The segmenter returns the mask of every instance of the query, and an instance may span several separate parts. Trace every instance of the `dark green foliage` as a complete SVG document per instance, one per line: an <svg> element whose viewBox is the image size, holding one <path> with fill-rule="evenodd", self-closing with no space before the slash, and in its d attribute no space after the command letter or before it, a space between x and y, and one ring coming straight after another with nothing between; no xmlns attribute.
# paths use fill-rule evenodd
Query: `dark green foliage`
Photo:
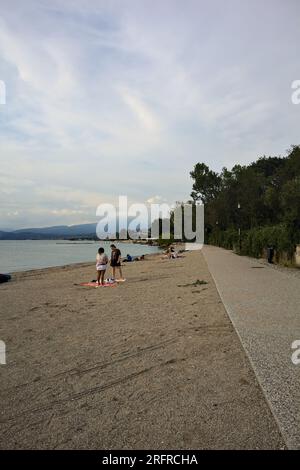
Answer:
<svg viewBox="0 0 300 470"><path fill-rule="evenodd" d="M161 238L160 237L157 241L158 246L161 248L165 248L169 247L173 242L174 244L174 238L172 237L167 239Z"/></svg>
<svg viewBox="0 0 300 470"><path fill-rule="evenodd" d="M230 170L224 168L220 174L213 172L203 163L197 163L190 175L194 181L191 195L195 201L200 199L205 205L205 220L206 242L214 244L253 256L261 256L263 249L272 244L276 250L292 254L296 243L300 243L300 146L293 146L289 151L287 157L263 157L247 166L236 165Z"/></svg>
<svg viewBox="0 0 300 470"><path fill-rule="evenodd" d="M221 177L216 173L210 170L206 164L202 163L197 163L194 168L190 175L194 180L192 196L193 200L200 199L205 205L215 198L220 190L221 181Z"/></svg>
<svg viewBox="0 0 300 470"><path fill-rule="evenodd" d="M262 255L263 249L269 246L273 246L276 251L281 252L286 252L291 255L294 248L293 244L291 240L290 234L287 226L283 225L277 225L275 226L268 226L259 228L255 228L248 231L244 235L242 242L242 254L246 254L251 256L258 257Z"/></svg>

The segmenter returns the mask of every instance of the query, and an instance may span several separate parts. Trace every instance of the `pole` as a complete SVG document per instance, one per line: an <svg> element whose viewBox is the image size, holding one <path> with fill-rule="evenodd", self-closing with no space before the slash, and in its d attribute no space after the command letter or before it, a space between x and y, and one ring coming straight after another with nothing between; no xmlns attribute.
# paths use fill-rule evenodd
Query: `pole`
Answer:
<svg viewBox="0 0 300 470"><path fill-rule="evenodd" d="M239 226L238 230L239 240L239 254L241 254L241 219L240 212L241 206L239 202L238 203L237 207L238 209L238 222Z"/></svg>

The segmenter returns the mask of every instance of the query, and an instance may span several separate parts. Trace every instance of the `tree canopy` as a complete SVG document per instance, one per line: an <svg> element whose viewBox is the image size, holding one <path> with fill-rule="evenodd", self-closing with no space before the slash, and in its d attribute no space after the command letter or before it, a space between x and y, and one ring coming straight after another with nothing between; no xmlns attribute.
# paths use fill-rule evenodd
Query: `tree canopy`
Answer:
<svg viewBox="0 0 300 470"><path fill-rule="evenodd" d="M248 165L236 165L230 170L224 167L220 173L213 172L205 163L197 163L190 174L193 181L191 196L195 202L200 200L205 206L205 221L207 234L216 234L216 232L240 229L244 232L259 227L268 227L278 225L284 226L289 234L291 243L299 243L300 223L300 146L292 146L286 157L262 157Z"/></svg>

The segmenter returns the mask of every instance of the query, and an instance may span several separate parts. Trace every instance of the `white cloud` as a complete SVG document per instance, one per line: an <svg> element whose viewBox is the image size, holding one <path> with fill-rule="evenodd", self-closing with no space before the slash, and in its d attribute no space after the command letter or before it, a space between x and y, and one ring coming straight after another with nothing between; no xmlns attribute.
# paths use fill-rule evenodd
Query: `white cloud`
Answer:
<svg viewBox="0 0 300 470"><path fill-rule="evenodd" d="M121 97L134 113L138 119L138 120L142 127L149 131L156 132L154 131L159 131L160 127L161 127L158 118L154 114L145 104L142 99L127 90L120 90Z"/></svg>
<svg viewBox="0 0 300 470"><path fill-rule="evenodd" d="M6 83L6 105L0 105L1 140L0 153L2 175L0 193L1 224L8 225L5 214L19 212L19 216L13 216L15 224L34 225L39 222L78 221L91 217L102 200L109 202L120 194L126 194L134 201L144 201L149 194L161 194L161 200L175 201L188 199L191 188L189 172L196 161L205 161L215 169L255 159L262 154L282 153L293 143L298 143L299 107L291 104L290 83L299 78L298 51L290 44L297 44L300 38L299 21L300 5L295 2L266 1L263 6L258 0L229 0L225 11L221 0L177 2L166 0L155 5L149 0L125 2L120 0L115 2L72 0L61 1L31 0L3 0L1 4L0 43L0 79Z"/></svg>
<svg viewBox="0 0 300 470"><path fill-rule="evenodd" d="M145 201L149 204L152 204L157 203L163 200L164 199L160 196L156 195L156 196L151 197Z"/></svg>

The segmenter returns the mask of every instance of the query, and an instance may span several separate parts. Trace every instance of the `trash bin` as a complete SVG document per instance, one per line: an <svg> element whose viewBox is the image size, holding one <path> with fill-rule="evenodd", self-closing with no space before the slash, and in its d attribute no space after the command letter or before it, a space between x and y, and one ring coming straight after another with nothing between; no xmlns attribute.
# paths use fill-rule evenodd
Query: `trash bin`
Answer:
<svg viewBox="0 0 300 470"><path fill-rule="evenodd" d="M273 263L274 252L274 248L272 247L268 247L267 250L267 259L268 263Z"/></svg>

